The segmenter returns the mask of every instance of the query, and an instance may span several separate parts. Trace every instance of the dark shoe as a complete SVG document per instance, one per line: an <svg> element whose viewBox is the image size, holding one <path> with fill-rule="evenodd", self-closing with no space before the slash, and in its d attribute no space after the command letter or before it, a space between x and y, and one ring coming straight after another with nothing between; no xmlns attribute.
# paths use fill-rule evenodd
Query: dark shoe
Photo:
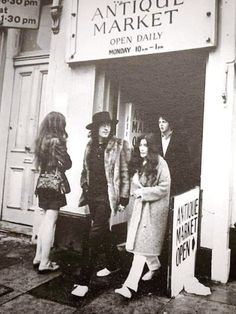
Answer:
<svg viewBox="0 0 236 314"><path fill-rule="evenodd" d="M34 259L33 262L33 267L34 269L38 269L39 265L40 265L40 261Z"/></svg>
<svg viewBox="0 0 236 314"><path fill-rule="evenodd" d="M48 264L44 266L39 266L38 272L39 274L43 274L57 271L58 269L59 271L60 266L54 262L48 262Z"/></svg>

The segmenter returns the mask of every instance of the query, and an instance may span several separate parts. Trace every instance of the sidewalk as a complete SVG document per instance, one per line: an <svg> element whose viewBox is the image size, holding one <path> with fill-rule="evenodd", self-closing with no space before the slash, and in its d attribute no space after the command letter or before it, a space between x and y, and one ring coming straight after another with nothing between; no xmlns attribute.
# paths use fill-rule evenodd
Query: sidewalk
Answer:
<svg viewBox="0 0 236 314"><path fill-rule="evenodd" d="M48 314L61 313L65 314L76 313L83 313L87 314L104 313L118 314L123 313L147 314L158 313L167 314L171 313L176 314L208 313L231 314L236 313L236 282L231 282L225 285L213 283L209 284L213 293L207 297L203 297L182 293L174 299L170 299L166 297L158 286L158 282L148 289L143 285L135 298L127 301L114 293L114 289L120 286L126 276L128 268L123 273L117 274L112 278L93 278L91 290L86 298L74 298L70 293L76 278L75 272L79 265L80 257L77 252L69 252L54 250L53 254L55 258L61 266L62 271L47 275L39 275L32 267L32 261L35 249L27 237L0 232L0 313L12 313L16 314L20 313L35 314L39 313Z"/></svg>

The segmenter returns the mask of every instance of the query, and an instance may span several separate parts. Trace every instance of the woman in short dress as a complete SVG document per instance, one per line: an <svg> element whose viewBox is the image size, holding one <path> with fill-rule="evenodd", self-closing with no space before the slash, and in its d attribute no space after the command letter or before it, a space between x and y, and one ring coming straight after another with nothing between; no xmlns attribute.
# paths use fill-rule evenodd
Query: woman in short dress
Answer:
<svg viewBox="0 0 236 314"><path fill-rule="evenodd" d="M43 273L55 271L59 269L59 265L54 262L51 262L49 258L50 252L53 242L56 223L58 217L59 209L67 204L66 201L65 193L71 192L68 181L65 175L65 171L72 167L72 163L70 157L67 152L66 142L67 134L65 129L66 123L64 115L58 112L50 112L44 119L41 124L39 134L36 140L35 150L36 168L40 170L40 174L45 172L50 173L55 173L56 169L62 174L63 182L63 193L48 189L41 189L36 186L36 190L35 192L38 198L39 207L43 209L44 215L39 229L37 243L36 253L33 262L33 266L38 268L39 273Z"/></svg>

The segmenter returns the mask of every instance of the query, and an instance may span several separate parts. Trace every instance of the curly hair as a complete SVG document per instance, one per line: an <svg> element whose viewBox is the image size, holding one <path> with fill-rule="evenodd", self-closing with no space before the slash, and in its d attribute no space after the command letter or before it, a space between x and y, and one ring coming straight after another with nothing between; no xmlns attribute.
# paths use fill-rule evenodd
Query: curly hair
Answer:
<svg viewBox="0 0 236 314"><path fill-rule="evenodd" d="M149 134L144 134L139 137L134 148L129 166L129 171L131 176L133 176L135 172L138 172L140 177L143 173L149 183L155 180L156 176L156 168L158 164L159 156L159 148L157 138L153 133L147 133ZM147 161L143 166L143 159L140 155L139 147L141 142L144 138L147 141L148 151L146 162Z"/></svg>
<svg viewBox="0 0 236 314"><path fill-rule="evenodd" d="M93 143L95 144L98 143L99 137L99 129L101 125L102 127L103 123L100 124L97 124L91 129L90 134L90 138L91 138ZM110 132L107 140L109 140L115 133L115 128L116 126L111 121L111 130Z"/></svg>
<svg viewBox="0 0 236 314"><path fill-rule="evenodd" d="M93 161L94 153L99 143L99 128L104 124L102 123L100 124L98 124L94 125L90 132L89 136L91 139L91 143L92 143L90 152L88 155L88 161L90 165L95 161ZM111 130L109 134L108 138L105 139L104 143L105 147L109 141L113 136L115 132L115 126L112 122L111 124Z"/></svg>
<svg viewBox="0 0 236 314"><path fill-rule="evenodd" d="M36 139L35 144L35 151L36 167L40 166L44 162L46 158L51 157L49 156L48 155L48 149L56 144L56 142L65 142L68 135L65 130L66 125L66 121L64 115L58 112L53 111L46 115L46 116L42 122L41 123L38 136Z"/></svg>

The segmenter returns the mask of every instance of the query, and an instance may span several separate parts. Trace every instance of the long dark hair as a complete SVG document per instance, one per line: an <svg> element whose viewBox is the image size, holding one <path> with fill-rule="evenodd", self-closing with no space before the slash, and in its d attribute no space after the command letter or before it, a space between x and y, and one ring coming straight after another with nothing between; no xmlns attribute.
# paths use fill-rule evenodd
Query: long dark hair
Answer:
<svg viewBox="0 0 236 314"><path fill-rule="evenodd" d="M143 173L149 182L151 179L151 181L155 180L156 176L156 168L158 164L159 156L159 147L158 143L157 138L153 133L147 133L149 134L144 134L139 137L135 145L132 155L129 167L131 177L132 176L133 176L135 172L138 172L140 177ZM147 142L148 150L148 154L146 160L146 162L143 166L143 159L140 155L140 153L139 149L140 143L144 138Z"/></svg>
<svg viewBox="0 0 236 314"><path fill-rule="evenodd" d="M47 148L54 144L56 140L60 142L65 142L68 135L65 130L66 122L64 115L58 112L53 111L46 115L44 119L41 123L38 136L36 139L35 144L35 149L36 167L40 166L44 162L47 157L48 159L48 153Z"/></svg>
<svg viewBox="0 0 236 314"><path fill-rule="evenodd" d="M99 130L100 126L104 123L99 123L101 124L95 124L91 130L90 134L91 142L91 149L89 153L88 154L88 161L89 165L93 164L94 163L94 159L93 158L95 157L97 146L98 148L99 140ZM110 133L108 137L104 143L102 143L106 146L109 140L113 137L115 128L114 124L111 121L111 129Z"/></svg>
<svg viewBox="0 0 236 314"><path fill-rule="evenodd" d="M92 140L92 143L96 145L97 143L98 145L99 137L99 129L100 127L103 123L99 124L97 124L91 129L90 136ZM111 126L111 130L107 140L108 142L109 140L115 133L115 127L114 123L111 122L110 124Z"/></svg>

